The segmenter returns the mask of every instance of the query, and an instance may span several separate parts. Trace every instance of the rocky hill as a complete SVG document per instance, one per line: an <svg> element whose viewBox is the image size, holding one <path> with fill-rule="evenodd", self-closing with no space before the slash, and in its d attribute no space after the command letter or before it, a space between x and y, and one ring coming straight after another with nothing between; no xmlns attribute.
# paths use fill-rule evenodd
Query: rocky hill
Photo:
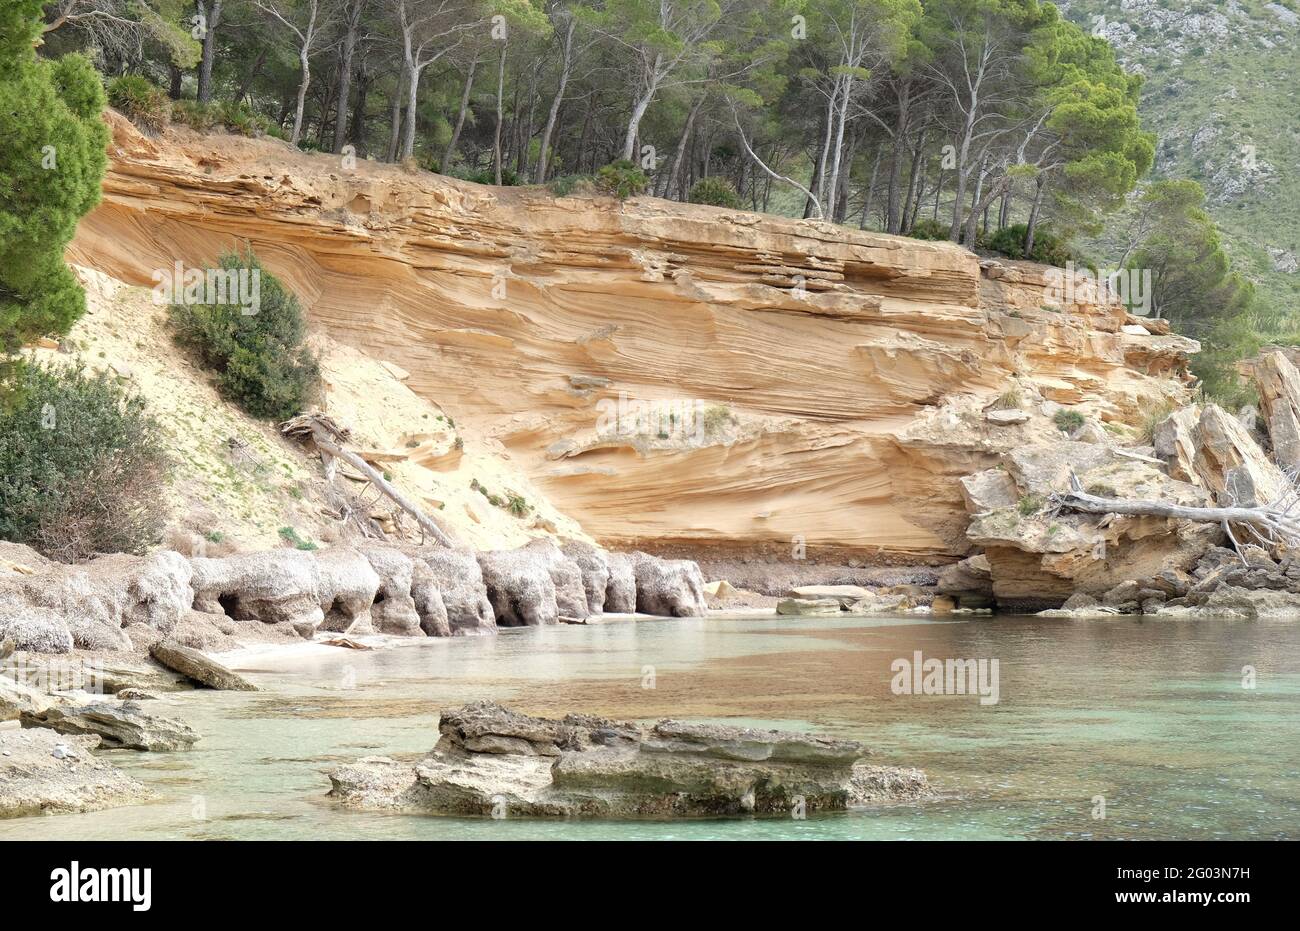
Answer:
<svg viewBox="0 0 1300 931"><path fill-rule="evenodd" d="M174 129L149 139L117 114L110 114L114 138L102 205L82 222L68 259L128 286L149 286L157 270L211 263L223 251L246 242L300 297L323 336L385 367L450 426L490 448L560 512L605 545L779 552L809 557L950 561L971 549L958 477L994 465L1005 450L1072 432L1131 436L1153 411L1183 399L1189 340L1142 328L1117 305L1053 302L1046 268L984 261L958 247L775 217L645 199L556 198L542 189L494 189L385 165L300 153L279 142ZM446 454L446 435L389 416L383 442L399 449L427 443L433 459ZM385 405L372 399L349 417L364 432Z"/></svg>
<svg viewBox="0 0 1300 931"><path fill-rule="evenodd" d="M1294 221L1300 207L1300 71L1300 6L1293 0L1226 0L1061 0L1057 4L1070 19L1111 41L1125 67L1146 77L1139 109L1145 125L1158 134L1155 178L1193 178L1205 187L1211 213L1225 233L1234 262L1257 283L1274 310L1285 317L1300 305L1300 229ZM1285 318L1278 326L1295 329Z"/></svg>

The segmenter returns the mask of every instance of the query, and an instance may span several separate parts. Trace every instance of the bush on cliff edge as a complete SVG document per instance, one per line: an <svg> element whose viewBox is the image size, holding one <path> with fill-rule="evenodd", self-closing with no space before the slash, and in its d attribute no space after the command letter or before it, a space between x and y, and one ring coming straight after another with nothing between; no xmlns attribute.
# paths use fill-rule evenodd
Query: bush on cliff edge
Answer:
<svg viewBox="0 0 1300 931"><path fill-rule="evenodd" d="M170 320L177 343L192 352L203 364L217 371L219 392L255 418L285 420L301 412L318 391L320 378L319 362L304 344L306 325L299 301L279 280L264 269L250 250L244 257L231 252L221 257L220 269L230 273L255 276L257 299L256 306L248 307L228 293L224 297L206 292L202 301L187 301L171 305Z"/></svg>
<svg viewBox="0 0 1300 931"><path fill-rule="evenodd" d="M158 542L167 516L165 495L161 494L170 466L157 423L145 413L143 399L128 393L105 373L88 374L81 365L57 368L24 363L10 377L4 405L0 406L0 539L27 544L49 557L66 562L81 561L101 552L142 552Z"/></svg>

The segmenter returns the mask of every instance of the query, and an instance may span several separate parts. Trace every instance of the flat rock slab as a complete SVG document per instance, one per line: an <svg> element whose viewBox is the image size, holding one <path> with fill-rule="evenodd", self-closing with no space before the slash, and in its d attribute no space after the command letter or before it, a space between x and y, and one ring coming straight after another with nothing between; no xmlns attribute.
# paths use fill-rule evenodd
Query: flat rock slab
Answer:
<svg viewBox="0 0 1300 931"><path fill-rule="evenodd" d="M161 752L189 750L198 739L198 735L184 723L144 712L135 701L118 703L105 701L77 707L51 707L40 713L23 713L22 720L25 727L46 727L66 735L99 735L104 749L126 749Z"/></svg>
<svg viewBox="0 0 1300 931"><path fill-rule="evenodd" d="M138 802L149 796L148 789L90 752L101 743L97 736L66 736L44 728L27 728L16 731L0 731L0 819L38 814L92 811Z"/></svg>
<svg viewBox="0 0 1300 931"><path fill-rule="evenodd" d="M788 813L793 810L841 810L858 805L928 797L932 794L920 770L863 766L864 747L855 742L798 734L665 720L651 727L574 714L558 721L518 714L492 702L478 702L442 714L442 738L429 756L415 765L374 756L332 771L330 796L347 807L465 815L626 818Z"/></svg>
<svg viewBox="0 0 1300 931"><path fill-rule="evenodd" d="M218 690L257 691L257 687L241 676L196 650L181 645L173 641L161 641L151 646L150 653L156 661L206 687Z"/></svg>
<svg viewBox="0 0 1300 931"><path fill-rule="evenodd" d="M860 600L871 596L875 593L870 589L855 585L808 585L790 589L787 593L788 598L810 601L816 601L830 599L835 599L845 608Z"/></svg>
<svg viewBox="0 0 1300 931"><path fill-rule="evenodd" d="M845 608L837 598L810 599L789 597L779 600L775 608L777 615L806 616L838 616Z"/></svg>

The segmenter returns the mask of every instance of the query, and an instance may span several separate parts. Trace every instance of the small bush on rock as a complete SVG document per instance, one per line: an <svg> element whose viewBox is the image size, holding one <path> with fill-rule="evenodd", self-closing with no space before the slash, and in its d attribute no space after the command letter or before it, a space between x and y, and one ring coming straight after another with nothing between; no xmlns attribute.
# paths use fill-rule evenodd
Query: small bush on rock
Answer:
<svg viewBox="0 0 1300 931"><path fill-rule="evenodd" d="M27 544L51 558L67 562L81 561L98 553L141 552L158 542L167 516L165 498L161 493L170 467L156 422L145 412L143 399L130 394L104 373L89 375L81 365L55 368L26 363L18 367L2 389L4 403L0 405L0 539Z"/></svg>
<svg viewBox="0 0 1300 931"><path fill-rule="evenodd" d="M715 206L732 209L739 209L741 205L740 197L730 182L725 179L716 177L703 178L694 184L690 190L688 197L690 203Z"/></svg>
<svg viewBox="0 0 1300 931"><path fill-rule="evenodd" d="M1045 264L1063 267L1070 261L1074 259L1074 255L1066 243L1058 237L1043 229L1036 230L1033 248L1029 254L1025 253L1024 246L1027 234L1027 227L1023 224L1016 224L997 231L988 237L986 245L989 250L1012 259L1026 259Z"/></svg>
<svg viewBox="0 0 1300 931"><path fill-rule="evenodd" d="M921 218L916 221L908 234L912 238L930 241L946 240L949 236L949 227L935 220L927 218Z"/></svg>
<svg viewBox="0 0 1300 931"><path fill-rule="evenodd" d="M623 199L643 193L647 189L649 181L644 172L633 163L626 160L619 160L601 168L597 173L595 184L601 193Z"/></svg>
<svg viewBox="0 0 1300 931"><path fill-rule="evenodd" d="M172 113L172 104L166 92L141 75L124 75L110 82L107 89L109 103L125 115L140 129L153 134L161 132L169 125Z"/></svg>
<svg viewBox="0 0 1300 931"><path fill-rule="evenodd" d="M231 253L222 257L219 268L228 272L246 271L258 281L258 302L254 313L237 301L174 304L170 309L170 319L177 342L219 373L218 387L222 394L256 418L285 420L302 411L318 390L320 375L319 362L304 344L306 325L298 300L277 278L265 271L250 251L245 257ZM220 295L206 294L209 301Z"/></svg>

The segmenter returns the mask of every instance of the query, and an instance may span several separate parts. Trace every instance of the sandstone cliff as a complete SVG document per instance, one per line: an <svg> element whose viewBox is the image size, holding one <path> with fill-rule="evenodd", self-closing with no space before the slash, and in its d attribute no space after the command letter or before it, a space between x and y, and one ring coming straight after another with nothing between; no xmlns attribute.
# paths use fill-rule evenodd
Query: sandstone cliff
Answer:
<svg viewBox="0 0 1300 931"><path fill-rule="evenodd" d="M1000 452L1032 440L1042 423L984 416L1000 397L1027 396L1042 414L1064 404L1115 430L1140 420L1146 407L1181 395L1190 340L1140 332L1119 305L1049 304L1043 268L1020 263L982 263L965 249L816 223L645 199L556 198L544 190L490 188L364 161L349 170L335 157L306 155L276 141L171 130L164 139L146 139L118 114L109 114L114 133L103 204L83 222L68 259L126 282L149 286L154 270L211 263L221 252L245 241L291 286L328 336L409 372L409 387L494 443L557 507L605 545L789 549L802 542L810 558L851 553L882 558L951 560L970 549L958 477L994 465ZM639 402L655 403L657 419L636 416Z"/></svg>

